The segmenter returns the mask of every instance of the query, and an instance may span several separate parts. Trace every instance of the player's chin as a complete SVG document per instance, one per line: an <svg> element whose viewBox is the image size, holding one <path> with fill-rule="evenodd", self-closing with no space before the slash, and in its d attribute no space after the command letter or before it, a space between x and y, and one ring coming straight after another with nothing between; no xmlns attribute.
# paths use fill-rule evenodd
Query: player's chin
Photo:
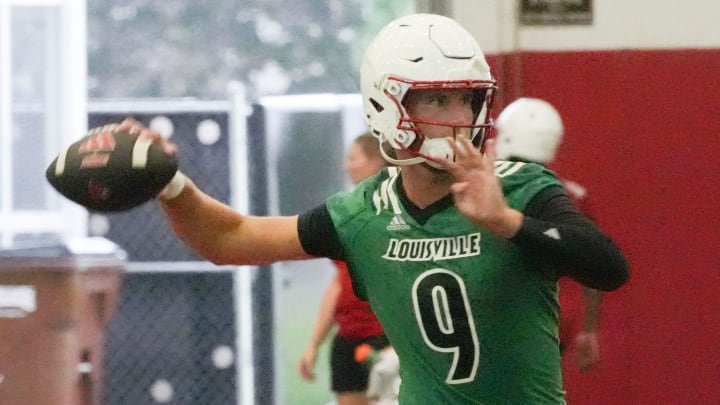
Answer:
<svg viewBox="0 0 720 405"><path fill-rule="evenodd" d="M431 172L440 174L443 173L447 173L447 168L439 162L430 162L426 161L419 164Z"/></svg>
<svg viewBox="0 0 720 405"><path fill-rule="evenodd" d="M454 178L452 174L445 168L436 167L426 162L419 164L426 169L426 170L432 174L433 179L435 183L441 183L446 184L450 182L454 182Z"/></svg>

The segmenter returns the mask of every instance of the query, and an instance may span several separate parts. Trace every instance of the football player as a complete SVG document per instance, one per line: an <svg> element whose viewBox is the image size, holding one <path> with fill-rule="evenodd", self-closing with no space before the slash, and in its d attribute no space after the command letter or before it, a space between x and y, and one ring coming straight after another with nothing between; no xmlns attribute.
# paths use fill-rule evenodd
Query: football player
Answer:
<svg viewBox="0 0 720 405"><path fill-rule="evenodd" d="M490 139L481 151L496 85L482 51L472 36L454 20L433 14L414 14L394 20L379 32L364 54L360 76L365 115L373 135L393 148L394 155L385 158L400 167L388 167L350 191L329 196L325 203L298 216L264 217L245 215L203 193L189 178L177 175L159 201L178 237L210 261L220 264L253 264L287 260L326 257L347 262L357 296L368 300L399 358L401 383L399 399L400 404L564 404L558 338L557 271L595 289L615 290L629 278L628 263L618 246L574 207L557 177L546 166L514 161L495 168L495 143ZM143 136L159 138L159 134L128 120L122 125L140 130Z"/></svg>

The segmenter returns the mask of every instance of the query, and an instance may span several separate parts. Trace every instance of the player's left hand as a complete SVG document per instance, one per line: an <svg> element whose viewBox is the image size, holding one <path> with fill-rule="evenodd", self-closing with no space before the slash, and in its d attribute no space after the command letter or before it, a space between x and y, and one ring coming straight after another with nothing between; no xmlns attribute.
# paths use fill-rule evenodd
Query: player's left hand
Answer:
<svg viewBox="0 0 720 405"><path fill-rule="evenodd" d="M470 140L460 136L456 139L449 138L448 141L454 152L455 161L442 160L449 173L453 175L456 181L451 187L456 207L472 221L505 239L513 237L522 224L522 213L509 207L502 191L499 179L495 174L495 164L496 156L494 140L487 140L484 154L477 148L473 146Z"/></svg>
<svg viewBox="0 0 720 405"><path fill-rule="evenodd" d="M593 332L584 332L579 333L575 339L574 356L574 361L577 367L582 371L586 371L592 369L599 359L600 356L599 351L599 345L597 333Z"/></svg>

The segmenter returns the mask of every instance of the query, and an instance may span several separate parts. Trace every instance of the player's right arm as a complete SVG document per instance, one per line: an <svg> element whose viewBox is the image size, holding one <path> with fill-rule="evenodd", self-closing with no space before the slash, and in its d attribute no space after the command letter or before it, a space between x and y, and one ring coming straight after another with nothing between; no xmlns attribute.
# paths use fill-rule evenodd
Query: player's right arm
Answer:
<svg viewBox="0 0 720 405"><path fill-rule="evenodd" d="M184 187L178 196L171 199L160 199L161 205L174 231L184 243L208 260L216 264L261 264L285 260L306 259L313 258L301 246L297 228L297 216L277 217L263 217L244 215L201 191L190 179L186 178Z"/></svg>
<svg viewBox="0 0 720 405"><path fill-rule="evenodd" d="M279 217L260 217L244 215L203 192L188 178L179 173L171 182L158 199L174 231L184 243L208 260L216 264L261 264L283 260L304 259L313 258L301 246L297 226L297 216ZM142 137L146 137L158 142L169 156L177 152L177 147L163 138L160 134L130 118L124 120L118 127L119 132L125 130L136 132ZM172 195L168 195L167 189L173 189Z"/></svg>

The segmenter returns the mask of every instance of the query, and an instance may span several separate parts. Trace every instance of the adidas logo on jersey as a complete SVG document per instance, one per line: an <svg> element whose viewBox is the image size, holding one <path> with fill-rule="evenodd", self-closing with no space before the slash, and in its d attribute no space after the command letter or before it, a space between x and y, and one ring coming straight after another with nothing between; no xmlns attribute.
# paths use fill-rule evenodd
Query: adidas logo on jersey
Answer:
<svg viewBox="0 0 720 405"><path fill-rule="evenodd" d="M402 230L406 230L410 229L410 226L403 220L401 216L397 215L395 215L386 228L388 230L393 231Z"/></svg>
<svg viewBox="0 0 720 405"><path fill-rule="evenodd" d="M551 228L547 230L543 233L543 234L553 239L557 240L561 240L561 237L559 232L557 228Z"/></svg>

